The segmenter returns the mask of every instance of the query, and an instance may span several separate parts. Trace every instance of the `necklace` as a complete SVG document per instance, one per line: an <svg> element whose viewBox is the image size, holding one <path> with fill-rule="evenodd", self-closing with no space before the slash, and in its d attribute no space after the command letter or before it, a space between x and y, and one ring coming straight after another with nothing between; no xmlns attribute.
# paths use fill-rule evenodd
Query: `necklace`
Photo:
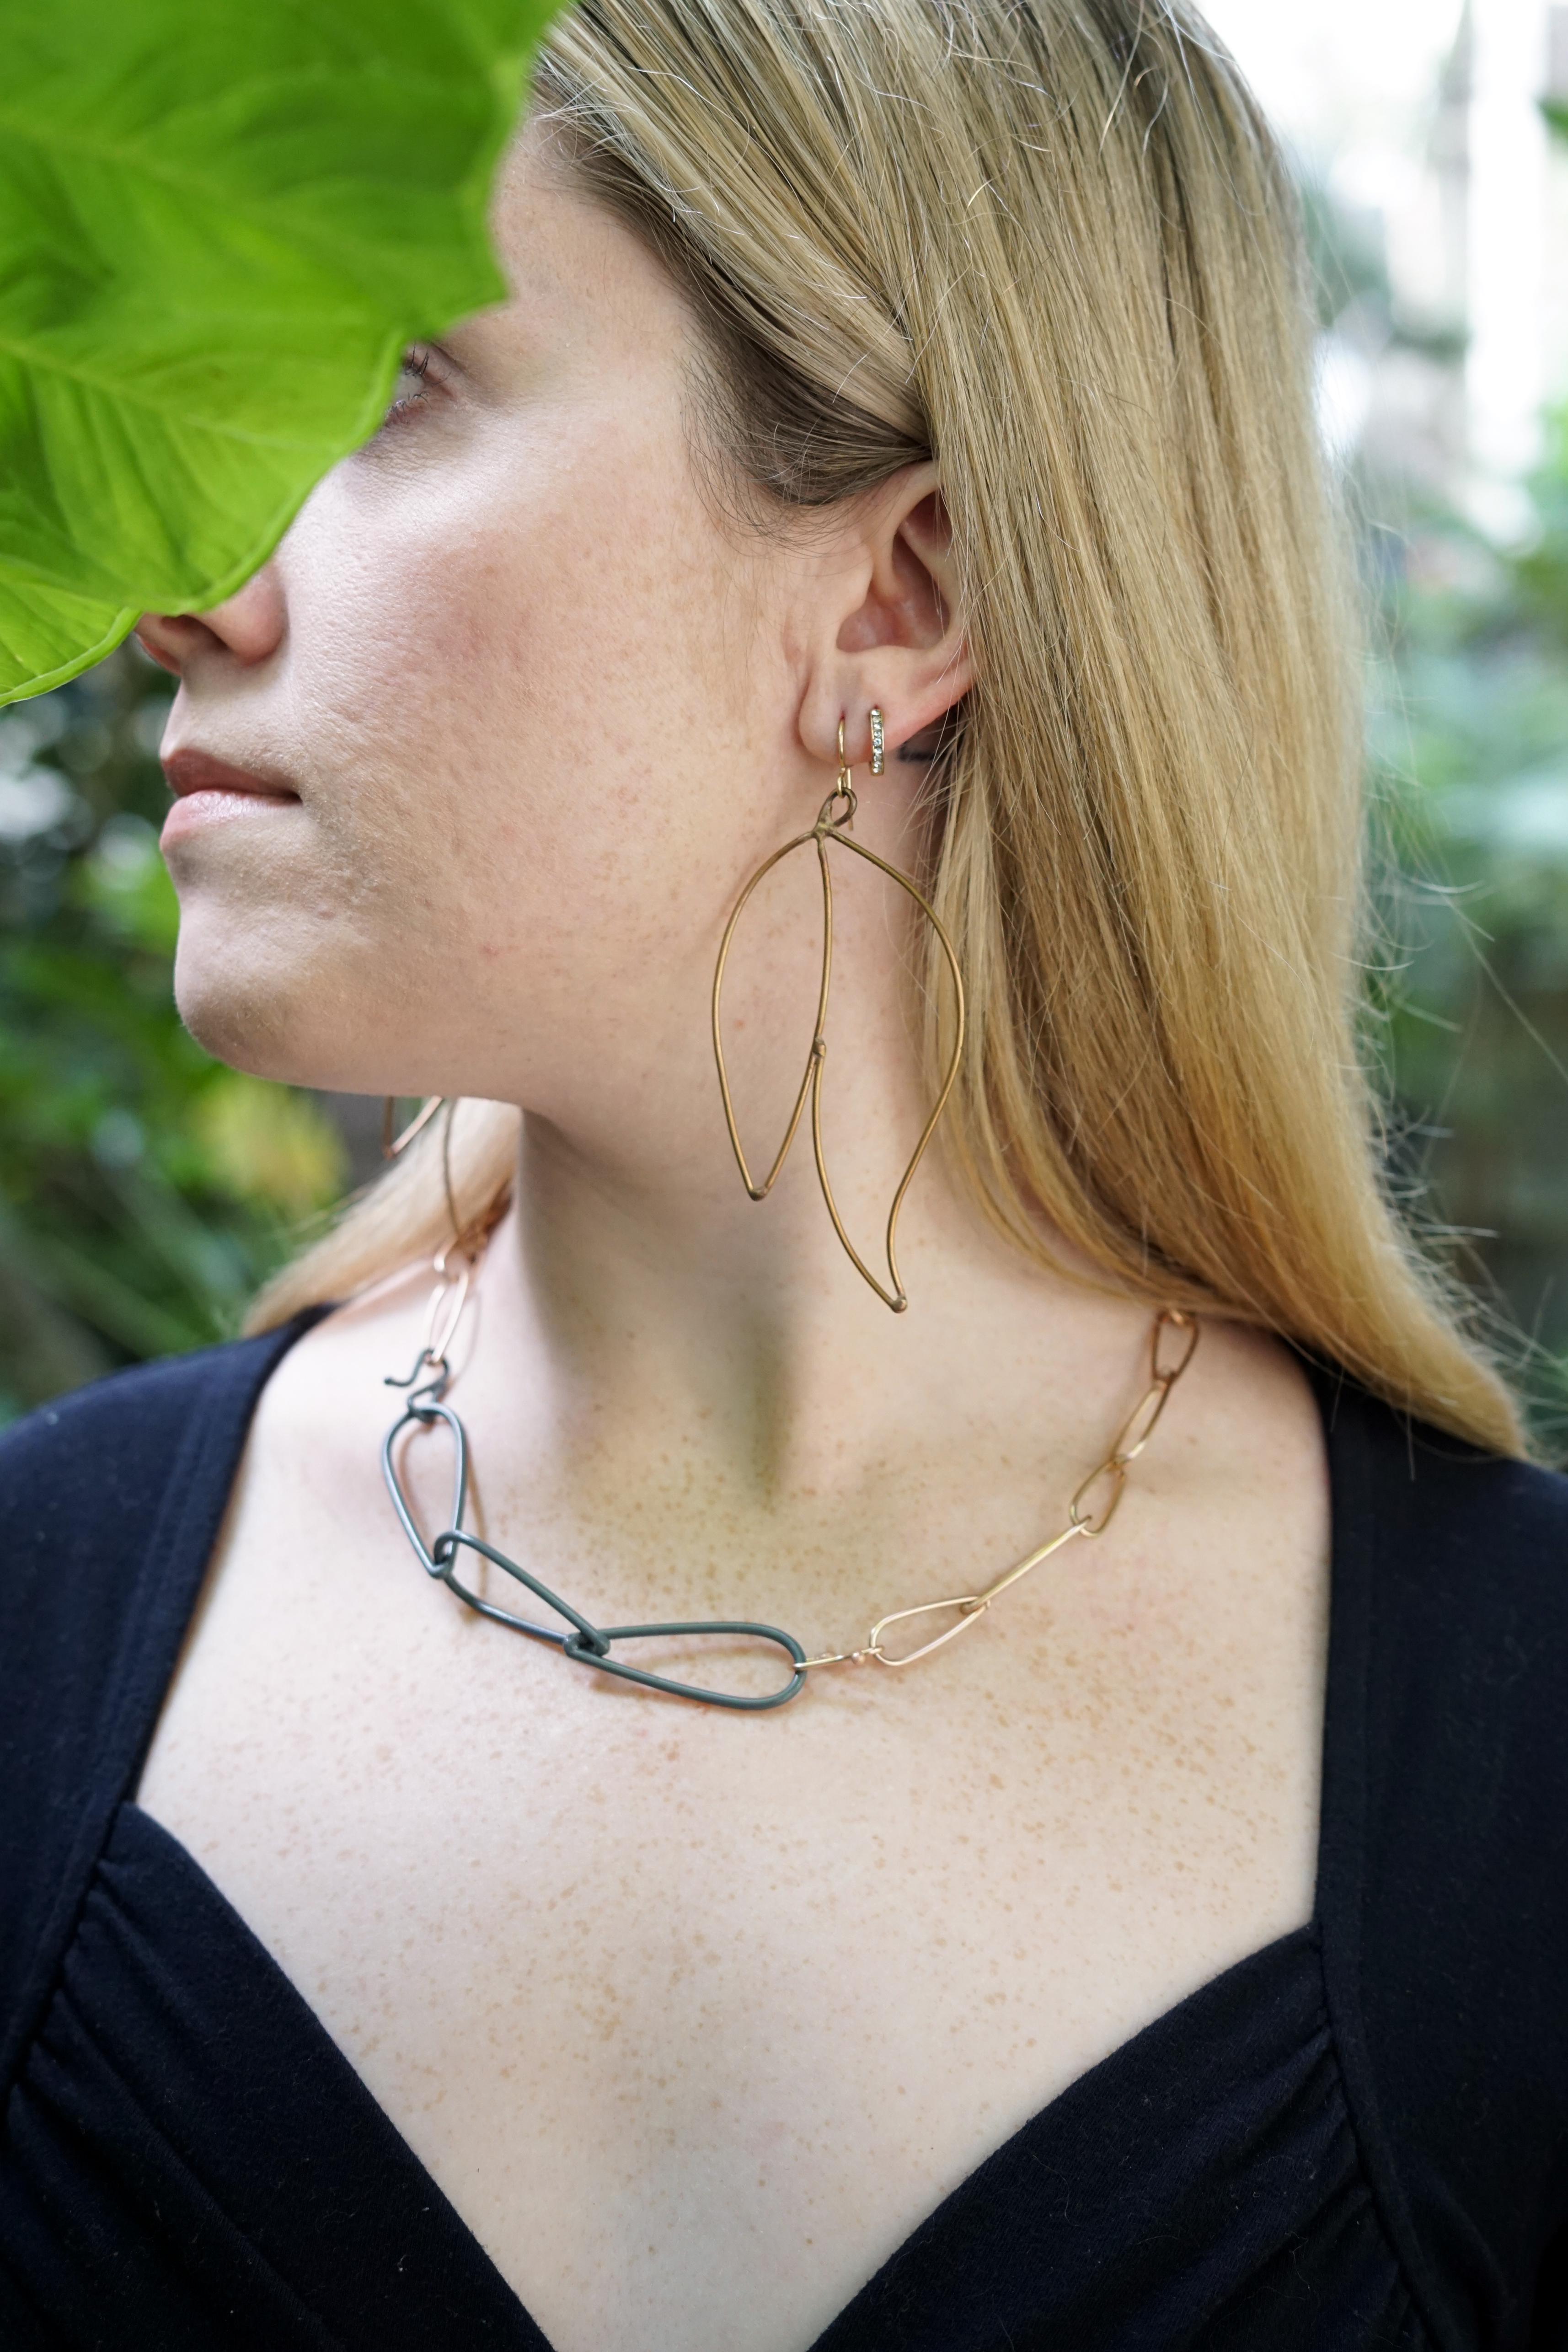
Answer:
<svg viewBox="0 0 1568 2352"><path fill-rule="evenodd" d="M444 1397L453 1375L448 1357L466 1302L478 1255L454 1265L455 1251L444 1251L434 1260L435 1283L420 1351L407 1378L387 1377L386 1385L407 1391L404 1406L382 1444L382 1466L393 1509L421 1566L475 1612L556 1649L572 1662L670 1696L738 1711L759 1712L786 1705L804 1688L810 1672L871 1664L898 1669L930 1655L974 1625L1006 1591L1075 1538L1099 1537L1109 1528L1124 1490L1127 1470L1153 1436L1172 1391L1190 1362L1200 1335L1197 1318L1188 1312L1166 1308L1155 1316L1149 1341L1149 1384L1103 1459L1082 1480L1071 1500L1064 1527L988 1585L976 1591L890 1612L878 1620L859 1649L810 1656L793 1634L752 1621L708 1621L600 1628L519 1564L464 1526L468 1480L468 1443L462 1421ZM614 1656L615 1644L661 1639L770 1644L783 1654L790 1672L781 1687L760 1696L742 1695L684 1682ZM399 1467L396 1449L404 1431L444 1425L455 1447L450 1524L428 1544L414 1517ZM557 1626L541 1625L497 1605L461 1582L455 1570L464 1550L476 1554L517 1581L559 1622ZM888 1649L884 1638L894 1626L915 1633L924 1619L925 1637L911 1647Z"/></svg>

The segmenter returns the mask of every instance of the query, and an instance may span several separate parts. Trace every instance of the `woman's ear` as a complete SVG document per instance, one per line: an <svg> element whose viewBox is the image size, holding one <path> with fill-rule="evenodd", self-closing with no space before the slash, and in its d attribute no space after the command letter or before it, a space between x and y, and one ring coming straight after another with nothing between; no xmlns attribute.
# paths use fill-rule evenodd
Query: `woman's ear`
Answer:
<svg viewBox="0 0 1568 2352"><path fill-rule="evenodd" d="M800 732L807 750L824 761L835 757L838 720L846 718L845 748L852 761L862 761L870 755L869 710L881 709L890 753L940 720L973 683L973 665L957 600L951 529L934 462L908 467L858 501L842 551L846 562L833 570L840 606L831 638L821 646L802 700Z"/></svg>

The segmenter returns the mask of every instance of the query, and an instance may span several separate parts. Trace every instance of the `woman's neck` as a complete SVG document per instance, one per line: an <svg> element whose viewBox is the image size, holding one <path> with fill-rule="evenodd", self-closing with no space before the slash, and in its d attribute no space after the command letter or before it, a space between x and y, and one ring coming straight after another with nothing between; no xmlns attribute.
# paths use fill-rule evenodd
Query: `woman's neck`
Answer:
<svg viewBox="0 0 1568 2352"><path fill-rule="evenodd" d="M766 1202L750 1202L732 1169L729 1196L716 1201L680 1167L666 1180L589 1160L557 1128L526 1120L514 1206L492 1240L479 1284L482 1320L470 1386L500 1384L537 1423L541 1446L568 1476L573 1460L616 1461L632 1478L678 1454L704 1483L718 1483L763 1511L791 1495L863 1486L867 1464L939 1460L985 1428L1072 1462L1106 1434L1139 1379L1150 1313L1030 1265L988 1231L954 1191L939 1158L926 1163L900 1231L900 1257L912 1304L894 1316L848 1262L829 1220L804 1137ZM835 1187L862 1254L875 1265L896 1170L880 1192L852 1173Z"/></svg>

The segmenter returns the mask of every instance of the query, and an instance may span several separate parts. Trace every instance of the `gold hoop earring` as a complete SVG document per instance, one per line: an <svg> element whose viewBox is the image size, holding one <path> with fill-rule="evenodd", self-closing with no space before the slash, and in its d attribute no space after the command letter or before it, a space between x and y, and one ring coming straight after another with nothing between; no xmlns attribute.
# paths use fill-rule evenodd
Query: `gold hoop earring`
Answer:
<svg viewBox="0 0 1568 2352"><path fill-rule="evenodd" d="M845 720L838 725L838 777L812 827L772 854L747 881L730 915L720 943L712 992L712 1034L727 1128L743 1181L753 1201L766 1199L784 1165L810 1097L814 1158L821 1192L838 1239L861 1276L895 1314L909 1305L896 1261L896 1227L904 1199L952 1092L961 1060L965 1031L965 997L958 961L949 935L925 897L906 874L852 839L850 831L858 803L845 751ZM889 1288L871 1271L849 1238L836 1203L825 1160L821 1130L821 1092L832 955L832 885L827 852L831 845L850 851L894 880L926 917L943 950L953 982L956 1008L954 1041L938 1095L895 1192L887 1220L885 1238ZM764 1181L754 1180L738 1133L723 1046L721 1019L722 987L730 948L742 914L759 884L783 859L810 843L815 845L821 874L823 910L823 955L813 1038L784 1138ZM880 709L872 710L873 773L883 772L883 721Z"/></svg>

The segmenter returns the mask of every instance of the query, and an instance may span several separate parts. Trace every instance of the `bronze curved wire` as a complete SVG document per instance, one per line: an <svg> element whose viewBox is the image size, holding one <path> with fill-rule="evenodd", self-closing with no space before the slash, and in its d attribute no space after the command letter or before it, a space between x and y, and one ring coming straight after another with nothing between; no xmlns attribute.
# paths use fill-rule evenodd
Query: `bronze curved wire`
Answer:
<svg viewBox="0 0 1568 2352"><path fill-rule="evenodd" d="M862 1278L894 1312L904 1312L908 1304L896 1260L896 1227L904 1199L952 1092L961 1059L965 1031L965 995L957 957L947 931L927 899L907 875L848 835L857 803L842 755L843 728L840 726L840 779L824 803L813 827L775 851L747 881L727 923L716 961L712 996L712 1034L722 1100L731 1144L748 1195L757 1202L767 1198L786 1160L810 1097L813 1150L821 1189L838 1239ZM825 1160L821 1131L821 1085L828 1044L825 1033L832 961L832 885L827 853L831 845L852 852L894 879L925 914L944 951L955 990L956 1012L954 1042L939 1092L895 1192L887 1221L885 1241L890 1289L871 1271L851 1241L837 1206ZM823 958L813 1038L786 1132L766 1178L759 1183L753 1178L738 1132L722 1041L721 994L727 958L739 920L753 894L776 865L809 843L816 845L823 895ZM845 803L835 817L834 804Z"/></svg>

